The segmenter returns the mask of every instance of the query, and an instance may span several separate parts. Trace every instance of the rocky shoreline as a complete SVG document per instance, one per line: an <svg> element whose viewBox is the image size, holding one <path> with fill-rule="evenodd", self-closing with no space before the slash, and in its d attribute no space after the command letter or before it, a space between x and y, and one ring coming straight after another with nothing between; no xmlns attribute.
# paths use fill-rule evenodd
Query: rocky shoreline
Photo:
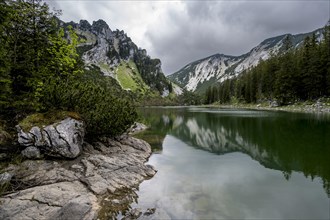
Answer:
<svg viewBox="0 0 330 220"><path fill-rule="evenodd" d="M115 218L120 213L126 213L130 216L129 204L135 201L136 195L134 191L144 179L148 179L154 176L156 172L155 168L145 164L152 153L150 145L144 141L135 138L128 135L123 135L114 139L105 137L99 139L92 143L84 142L82 146L82 153L77 158L69 160L61 158L28 159L19 164L10 164L3 170L0 179L10 182L10 190L4 193L0 199L0 219L84 219L88 220L97 219L108 219Z"/></svg>
<svg viewBox="0 0 330 220"><path fill-rule="evenodd" d="M311 113L322 113L329 114L330 112L330 104L317 101L314 103L298 103L282 106L277 105L279 104L270 103L270 104L266 103L256 104L241 104L221 105L208 105L207 107L231 108L250 109L257 110L261 110L282 111L290 112Z"/></svg>

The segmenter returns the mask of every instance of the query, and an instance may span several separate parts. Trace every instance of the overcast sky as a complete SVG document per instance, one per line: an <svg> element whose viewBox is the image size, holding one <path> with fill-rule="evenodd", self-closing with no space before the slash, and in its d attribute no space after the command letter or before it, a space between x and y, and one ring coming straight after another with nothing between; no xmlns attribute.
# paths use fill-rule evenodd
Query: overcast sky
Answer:
<svg viewBox="0 0 330 220"><path fill-rule="evenodd" d="M325 25L330 15L330 0L246 0L198 1L194 0L178 1L147 1L81 0L47 0L52 8L61 9L63 13L61 19L65 21L73 21L77 22L81 19L88 20L91 24L93 20L104 19L112 30L118 29L124 30L139 47L146 49L151 57L161 59L163 70L166 75L175 72L185 65L195 60L209 56L216 53L222 53L228 55L240 55L247 52L266 38L288 33L298 33L309 32Z"/></svg>

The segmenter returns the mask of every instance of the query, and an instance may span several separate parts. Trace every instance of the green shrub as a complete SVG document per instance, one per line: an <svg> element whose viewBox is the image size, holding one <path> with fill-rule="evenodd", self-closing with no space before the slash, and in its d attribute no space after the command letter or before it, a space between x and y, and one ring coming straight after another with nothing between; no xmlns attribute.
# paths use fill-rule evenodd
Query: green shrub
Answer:
<svg viewBox="0 0 330 220"><path fill-rule="evenodd" d="M137 113L131 104L124 99L115 97L112 94L111 88L91 80L80 78L71 78L64 80L49 80L45 85L43 95L41 102L45 110L57 109L67 111L74 111L78 113L86 123L86 129L88 137L93 137L102 135L115 136L123 133L133 124L137 117Z"/></svg>

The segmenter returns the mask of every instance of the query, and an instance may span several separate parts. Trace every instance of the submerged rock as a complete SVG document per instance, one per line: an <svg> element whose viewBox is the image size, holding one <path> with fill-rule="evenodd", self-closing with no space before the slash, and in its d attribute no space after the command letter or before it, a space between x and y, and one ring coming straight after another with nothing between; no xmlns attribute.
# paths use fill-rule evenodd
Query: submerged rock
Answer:
<svg viewBox="0 0 330 220"><path fill-rule="evenodd" d="M43 128L37 127L32 127L30 131L28 132L23 131L19 125L16 126L18 133L18 140L19 144L26 147L34 147L34 154L37 155L35 148L41 149L44 154L55 157L75 158L81 154L83 141L85 132L83 122L71 118L67 118L59 122L49 125ZM32 152L31 148L27 152ZM29 156L28 154L24 153Z"/></svg>
<svg viewBox="0 0 330 220"><path fill-rule="evenodd" d="M108 219L110 216L115 217L118 210L111 209L100 206L103 204L111 204L121 210L126 208L130 205L128 198L132 196L124 196L125 193L129 194L134 192L133 188L137 188L144 179L151 178L156 172L153 167L145 164L151 154L151 148L149 144L141 140L128 136L124 136L116 140L104 137L101 141L90 144L84 143L85 152L79 158L69 161L61 160L57 161L45 160L27 160L19 165L12 165L8 168L15 178L20 187L27 187L16 193L9 194L0 198L0 219ZM113 198L108 201L102 202L108 198ZM100 212L105 213L100 216Z"/></svg>
<svg viewBox="0 0 330 220"><path fill-rule="evenodd" d="M142 215L142 211L138 208L133 208L135 209L131 209L122 220L132 220L137 219Z"/></svg>

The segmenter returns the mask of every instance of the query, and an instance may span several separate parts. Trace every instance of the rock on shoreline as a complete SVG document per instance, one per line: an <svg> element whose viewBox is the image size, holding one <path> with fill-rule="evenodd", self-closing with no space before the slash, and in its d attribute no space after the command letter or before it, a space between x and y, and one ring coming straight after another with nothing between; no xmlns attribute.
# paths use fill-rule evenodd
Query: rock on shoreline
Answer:
<svg viewBox="0 0 330 220"><path fill-rule="evenodd" d="M82 155L74 160L68 161L60 160L56 161L48 160L27 160L19 165L11 165L4 171L13 175L11 183L17 192L6 195L0 198L0 219L97 219L102 211L102 216L110 216L115 217L118 210L107 210L106 207L102 207L104 201L117 195L121 197L125 198L125 193L130 194L132 188L136 188L144 180L152 177L156 172L152 166L144 164L151 155L151 148L149 144L144 141L126 135L116 139L104 138L100 141L90 144L85 142L83 146L84 151Z"/></svg>
<svg viewBox="0 0 330 220"><path fill-rule="evenodd" d="M47 155L55 157L75 158L81 154L82 148L85 132L84 127L84 123L69 117L57 123L54 123L45 127L41 127L36 126L31 128L30 131L26 132L18 125L16 126L18 133L18 143L22 146L27 147L28 150L22 152L23 156L30 159L36 159L40 158L40 151Z"/></svg>

